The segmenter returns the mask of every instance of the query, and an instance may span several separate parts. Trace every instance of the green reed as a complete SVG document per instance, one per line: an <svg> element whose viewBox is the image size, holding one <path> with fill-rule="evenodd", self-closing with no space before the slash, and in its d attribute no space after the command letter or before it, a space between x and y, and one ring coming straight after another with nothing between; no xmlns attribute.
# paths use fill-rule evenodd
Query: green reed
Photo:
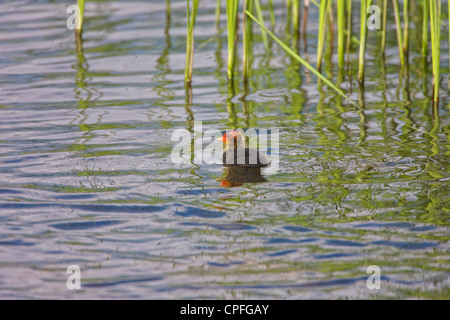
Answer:
<svg viewBox="0 0 450 320"><path fill-rule="evenodd" d="M250 76L251 65L252 33L252 20L247 18L244 12L243 16L243 75L244 83L247 84ZM245 0L244 7L244 11L252 11L253 4L253 0Z"/></svg>
<svg viewBox="0 0 450 320"><path fill-rule="evenodd" d="M190 2L191 1L187 0L187 26L186 49L186 54L185 77L185 82L192 82L193 65L194 45L194 30L197 13L198 8L199 4L199 0L193 0L192 9L190 7Z"/></svg>
<svg viewBox="0 0 450 320"><path fill-rule="evenodd" d="M88 65L87 64L84 54L82 42L82 36L83 28L85 1L83 0L77 0L77 4L79 8L79 16L77 20L76 18L75 35L75 45L77 56L79 68L78 69L80 73L82 69L83 71L83 75L86 71L87 70L80 67L80 66L84 65Z"/></svg>
<svg viewBox="0 0 450 320"><path fill-rule="evenodd" d="M337 17L338 39L338 47L337 45L338 53L338 64L339 68L343 68L344 64L344 52L345 46L344 48L345 28L345 0L337 0Z"/></svg>
<svg viewBox="0 0 450 320"><path fill-rule="evenodd" d="M431 42L432 52L432 58L433 80L433 100L436 104L439 100L439 86L440 50L440 32L441 24L440 20L441 14L441 0L436 0L429 0L430 24L431 28L430 29Z"/></svg>
<svg viewBox="0 0 450 320"><path fill-rule="evenodd" d="M326 60L332 62L332 56L336 51L339 70L343 68L346 61L349 67L351 65L350 54L352 43L359 46L358 57L358 80L362 85L364 81L365 68L367 64L365 60L367 39L369 34L367 27L368 7L372 4L373 0L360 0L360 7L360 25L359 40L352 33L352 0L321 0L319 4L314 0L303 0L303 9L299 0L286 0L287 15L286 26L288 43L292 40L291 52L287 50L279 39L265 27L263 9L267 11L273 29L276 25L275 13L273 0L266 0L266 8L260 0L245 0L243 8L245 13L243 17L243 73L244 85L250 79L252 68L253 39L252 28L252 21L256 21L261 27L261 39L266 51L270 51L269 38L273 39L296 60L300 62L316 75L343 96L342 91L336 90L334 86L322 78L320 73L325 52L325 41L327 41ZM433 69L433 100L438 102L439 94L439 74L441 11L441 0L422 0L422 11L415 9L416 1L403 0L403 11L400 12L398 0L392 0L392 8L386 0L380 0L375 3L381 6L382 30L378 31L381 39L379 50L384 54L387 40L387 11L393 11L400 62L401 66L407 66L410 47L410 19L417 21L415 14L423 15L421 53L425 62L428 54L428 41L431 40ZM299 51L299 30L301 30L306 41L306 30L308 15L308 9L311 2L319 8L319 29L317 35L317 67L313 72L302 58L291 54ZM229 80L233 79L235 69L236 50L238 35L238 16L239 0L226 0L228 39L228 56L227 75ZM192 2L187 0L187 24L186 65L185 78L186 82L190 82L192 77L194 38L193 33L199 0L193 0L192 8L188 5ZM221 0L216 0L216 26L219 28ZM303 25L300 29L300 10L303 10ZM337 48L334 52L335 43L333 37L337 35ZM328 68L327 75L332 76L332 68ZM84 1L79 0L80 6L84 9ZM252 10L254 10L257 19L252 16ZM334 32L334 18L337 22ZM449 8L449 23L450 21L450 6ZM415 31L411 31L413 37ZM305 52L307 51L305 42ZM292 28L294 32L292 37Z"/></svg>
<svg viewBox="0 0 450 320"><path fill-rule="evenodd" d="M428 55L428 33L429 13L429 4L427 0L423 0L423 6L422 10L423 14L422 20L423 18L422 33L422 56L425 60Z"/></svg>
<svg viewBox="0 0 450 320"><path fill-rule="evenodd" d="M365 55L367 36L367 9L371 4L371 0L361 0L361 9L360 28L361 32L360 33L360 37L359 60L359 64L358 79L361 84L364 81Z"/></svg>
<svg viewBox="0 0 450 320"><path fill-rule="evenodd" d="M259 21L249 12L245 11L246 14L254 21L264 30L265 30L270 37L274 40L289 54L313 73L320 79L333 89L339 94L346 99L352 104L357 107L359 106L353 101L349 98L338 88L334 85L325 77L318 71L313 68L310 64L303 59L296 53L293 51L277 37L271 32Z"/></svg>
<svg viewBox="0 0 450 320"><path fill-rule="evenodd" d="M334 32L334 19L333 6L333 2L334 1L330 0L328 2L327 14L328 14L329 27L332 32L333 34Z"/></svg>
<svg viewBox="0 0 450 320"><path fill-rule="evenodd" d="M403 3L403 18L404 22L403 35L403 51L405 56L408 57L409 53L409 23L410 19L409 10L409 0L404 0Z"/></svg>
<svg viewBox="0 0 450 320"><path fill-rule="evenodd" d="M387 12L387 0L383 0L382 19L382 27L381 34L382 32L381 39L381 51L384 55L386 43L386 30Z"/></svg>
<svg viewBox="0 0 450 320"><path fill-rule="evenodd" d="M393 0L394 12L396 27L397 39L399 50L399 52L400 62L402 66L405 64L402 35L401 28L401 24L400 17L398 0Z"/></svg>
<svg viewBox="0 0 450 320"><path fill-rule="evenodd" d="M299 21L300 4L300 0L293 0L292 5L292 18L294 33L298 32L299 28L299 24L300 20ZM261 19L260 21L262 21Z"/></svg>
<svg viewBox="0 0 450 320"><path fill-rule="evenodd" d="M85 4L85 0L78 0L77 3L78 6L80 11L79 19L77 19L76 32L77 33L81 34L82 33L83 25Z"/></svg>
<svg viewBox="0 0 450 320"><path fill-rule="evenodd" d="M319 11L319 32L318 36L317 57L317 67L320 71L322 60L325 38L326 18L328 6L328 0L323 0L320 2Z"/></svg>
<svg viewBox="0 0 450 320"><path fill-rule="evenodd" d="M291 39L292 33L291 35L292 19L292 0L286 0L286 17L285 19L286 23L285 30L287 39Z"/></svg>
<svg viewBox="0 0 450 320"><path fill-rule="evenodd" d="M228 60L227 71L228 79L233 79L234 75L235 54L236 42L238 36L237 31L237 15L239 4L239 0L227 0L226 5L227 17L228 39Z"/></svg>

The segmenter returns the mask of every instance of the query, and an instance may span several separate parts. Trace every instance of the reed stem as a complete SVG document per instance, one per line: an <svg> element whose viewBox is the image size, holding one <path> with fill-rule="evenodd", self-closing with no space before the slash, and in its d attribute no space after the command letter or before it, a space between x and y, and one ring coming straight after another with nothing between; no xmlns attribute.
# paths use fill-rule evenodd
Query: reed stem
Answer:
<svg viewBox="0 0 450 320"><path fill-rule="evenodd" d="M434 103L439 103L439 85L440 49L440 26L441 6L441 2L442 1L438 0L436 5L436 0L429 0L430 8L429 6L430 16L431 33L432 55L433 83L433 99Z"/></svg>
<svg viewBox="0 0 450 320"><path fill-rule="evenodd" d="M226 8L227 14L228 38L228 64L227 71L228 79L233 79L234 74L235 54L235 50L237 35L237 15L239 3L239 0L227 0Z"/></svg>
<svg viewBox="0 0 450 320"><path fill-rule="evenodd" d="M387 0L383 0L382 19L382 30L381 47L381 51L383 55L385 53L386 39L386 31L387 11Z"/></svg>
<svg viewBox="0 0 450 320"><path fill-rule="evenodd" d="M77 4L79 8L80 12L79 10L80 16L79 14L79 19L77 19L76 31L80 34L82 33L84 17L85 5L85 0L77 0Z"/></svg>
<svg viewBox="0 0 450 320"><path fill-rule="evenodd" d="M423 15L422 36L422 57L426 59L426 58L428 54L428 33L429 13L429 4L427 0L423 1Z"/></svg>
<svg viewBox="0 0 450 320"><path fill-rule="evenodd" d="M193 34L196 18L199 2L199 0L193 0L192 11L190 7L190 2L191 1L187 0L187 26L186 49L186 54L185 77L185 82L192 82L193 65L194 43L194 32Z"/></svg>
<svg viewBox="0 0 450 320"><path fill-rule="evenodd" d="M245 0L244 6L243 23L243 79L245 84L248 84L248 80L250 76L251 64L251 38L252 24L252 20L247 18L247 15L245 15L245 11L252 12L253 0Z"/></svg>
<svg viewBox="0 0 450 320"><path fill-rule="evenodd" d="M344 58L344 52L345 46L344 48L345 28L345 1L347 0L337 0L337 14L338 36L338 64L339 68L343 68L345 59Z"/></svg>
<svg viewBox="0 0 450 320"><path fill-rule="evenodd" d="M358 79L360 83L364 82L365 55L367 35L367 9L371 4L371 0L361 0L361 12L360 23L361 29L360 38L359 61L359 66Z"/></svg>
<svg viewBox="0 0 450 320"><path fill-rule="evenodd" d="M327 6L328 0L323 0L320 2L319 11L319 33L318 37L317 58L317 67L320 71L322 60L323 52L325 37L326 17L328 5Z"/></svg>
<svg viewBox="0 0 450 320"><path fill-rule="evenodd" d="M409 24L410 18L409 11L409 0L404 0L403 5L403 10L404 8L403 15L404 24L403 33L403 48L404 54L407 60L409 53Z"/></svg>
<svg viewBox="0 0 450 320"><path fill-rule="evenodd" d="M294 33L297 33L299 29L299 15L300 5L299 0L293 0L292 7L292 16ZM261 19L260 21L262 21Z"/></svg>
<svg viewBox="0 0 450 320"><path fill-rule="evenodd" d="M396 26L397 40L398 44L400 61L402 66L405 64L403 47L403 43L401 29L401 24L400 20L399 9L398 0L393 0L394 12Z"/></svg>

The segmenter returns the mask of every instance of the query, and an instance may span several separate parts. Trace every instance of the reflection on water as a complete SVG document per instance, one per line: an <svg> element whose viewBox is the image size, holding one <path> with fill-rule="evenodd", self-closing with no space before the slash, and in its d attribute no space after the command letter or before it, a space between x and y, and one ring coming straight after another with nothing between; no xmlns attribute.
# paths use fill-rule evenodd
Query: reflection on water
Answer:
<svg viewBox="0 0 450 320"><path fill-rule="evenodd" d="M229 166L225 168L225 175L224 179L218 179L221 181L220 185L226 187L237 187L241 186L245 183L259 183L267 181L261 174L261 168L248 168L237 166Z"/></svg>
<svg viewBox="0 0 450 320"><path fill-rule="evenodd" d="M0 6L0 164L0 298L363 298L370 297L413 298L448 297L449 207L449 136L448 98L443 91L440 106L431 106L431 79L420 55L411 49L407 71L399 69L395 31L387 33L385 57L368 49L365 87L361 87L350 77L357 69L357 60L340 70L330 50L324 56L322 71L364 107L355 110L269 40L267 53L259 31L254 30L253 71L245 88L239 73L233 83L226 83L226 34L216 22L216 0L202 3L195 30L196 47L192 88L184 85L185 1L87 2L83 41L77 41L65 25L65 3L11 1ZM203 123L203 129L258 128L280 130L280 165L277 173L265 176L264 171L203 164L174 165L171 161L173 129L187 129L193 134L194 119ZM315 61L317 8L309 7L307 30L287 24L285 7L274 4L275 32L314 65ZM82 290L75 292L66 289L67 266L79 264L82 274ZM367 266L379 265L382 273L381 291L367 290ZM442 50L442 70L448 70L448 52ZM415 48L420 37L411 37L410 48ZM374 45L369 32L368 47ZM441 39L448 39L445 29Z"/></svg>

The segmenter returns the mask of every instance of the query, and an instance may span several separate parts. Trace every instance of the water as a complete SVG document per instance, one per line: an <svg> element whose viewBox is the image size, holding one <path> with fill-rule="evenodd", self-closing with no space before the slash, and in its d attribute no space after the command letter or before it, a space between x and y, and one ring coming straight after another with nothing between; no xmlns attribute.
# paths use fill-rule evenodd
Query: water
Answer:
<svg viewBox="0 0 450 320"><path fill-rule="evenodd" d="M340 85L365 107L360 111L341 101L332 91L317 86L317 79L291 61L274 43L271 56L266 54L258 31L255 36L254 72L246 95L239 76L234 92L228 89L226 79L226 31L217 34L215 24L215 1L202 1L197 24L192 104L187 100L183 82L185 46L185 1L171 1L171 20L167 22L165 1L119 2L88 1L82 54L76 51L73 32L66 29L66 2L11 1L0 4L0 201L0 298L183 298L257 298L264 299L333 298L449 298L449 127L447 91L448 52L443 42L441 71L443 78L439 111L434 113L429 98L432 77L424 78L416 50L410 56L409 79L399 73L394 24L389 27L385 65L375 53L377 37L369 31L365 93L362 97L355 81L345 81ZM171 161L173 129L192 129L195 121L202 121L203 129L270 128L280 131L280 170L256 183L239 183L231 189L221 182L230 175L222 165L174 165ZM317 9L311 7L307 51L300 40L300 54L314 65L317 39ZM67 290L67 269L71 264L81 267L81 290ZM381 290L369 290L366 285L369 265L379 265L381 272ZM277 32L288 43L293 35L285 32L284 7L276 5ZM337 78L336 57L325 56L324 73L335 82ZM417 48L417 31L412 27L411 48ZM353 73L355 78L358 63L354 54ZM221 28L226 26L223 7Z"/></svg>

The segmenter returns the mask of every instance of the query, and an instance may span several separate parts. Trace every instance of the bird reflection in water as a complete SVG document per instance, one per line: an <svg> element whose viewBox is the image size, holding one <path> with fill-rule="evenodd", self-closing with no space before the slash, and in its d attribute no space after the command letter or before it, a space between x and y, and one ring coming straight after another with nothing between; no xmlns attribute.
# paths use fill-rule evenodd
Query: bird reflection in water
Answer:
<svg viewBox="0 0 450 320"><path fill-rule="evenodd" d="M241 186L245 183L259 183L268 181L261 175L261 168L249 168L238 166L227 166L225 170L225 179L218 179L218 181L222 181L220 183L221 186L232 188L230 187L237 187Z"/></svg>

